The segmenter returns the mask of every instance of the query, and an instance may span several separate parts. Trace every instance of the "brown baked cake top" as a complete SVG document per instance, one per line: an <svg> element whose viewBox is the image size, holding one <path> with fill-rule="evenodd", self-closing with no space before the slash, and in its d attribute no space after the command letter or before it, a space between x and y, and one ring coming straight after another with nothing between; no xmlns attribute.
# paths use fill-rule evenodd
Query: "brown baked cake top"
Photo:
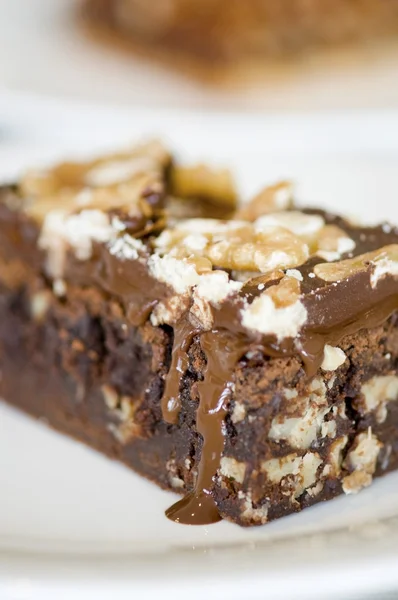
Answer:
<svg viewBox="0 0 398 600"><path fill-rule="evenodd" d="M169 510L170 517L181 522L206 522L218 520L218 512L211 495L212 481L220 463L224 443L226 403L233 389L232 371L240 357L259 350L266 356L300 356L309 377L320 368L331 372L347 359L338 345L344 336L385 322L398 306L398 230L386 224L368 229L320 210L294 208L291 185L285 181L263 190L250 203L239 206L234 184L229 172L200 166L191 168L176 165L168 151L158 142L151 142L128 151L85 163L64 163L46 171L28 173L2 196L4 205L18 212L19 227L8 241L24 254L26 268L43 269L58 297L65 295L69 282L83 286L98 286L121 301L132 324L139 325L149 319L154 326L174 328L172 359L162 401L163 418L170 423L178 422L180 381L186 369L190 344L198 334L207 362L203 381L198 382L197 430L205 439L195 490Z"/></svg>

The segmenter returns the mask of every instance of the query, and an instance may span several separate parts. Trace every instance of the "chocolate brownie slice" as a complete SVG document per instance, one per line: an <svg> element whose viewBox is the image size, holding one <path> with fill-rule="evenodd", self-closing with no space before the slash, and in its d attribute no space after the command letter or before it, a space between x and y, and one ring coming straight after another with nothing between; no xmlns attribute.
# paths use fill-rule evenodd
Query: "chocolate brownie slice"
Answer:
<svg viewBox="0 0 398 600"><path fill-rule="evenodd" d="M387 224L367 229L321 211L294 208L289 184L283 182L263 191L248 204L237 208L234 186L227 172L177 166L162 145L153 142L127 152L84 163L66 163L45 171L27 173L16 186L2 187L0 209L0 338L1 394L5 400L131 467L163 487L184 495L166 514L181 523L209 523L225 518L242 525L261 524L343 493L356 493L371 483L373 478L398 467L398 231Z"/></svg>
<svg viewBox="0 0 398 600"><path fill-rule="evenodd" d="M170 0L154 3L147 0L82 0L83 12L87 21L95 25L99 31L114 31L121 38L142 42L161 51L162 55L169 50L182 57L192 57L210 67L215 63L234 66L240 59L289 56L296 57L298 53L333 44L344 44L398 34L398 0L312 0L305 2L299 0L216 0Z"/></svg>

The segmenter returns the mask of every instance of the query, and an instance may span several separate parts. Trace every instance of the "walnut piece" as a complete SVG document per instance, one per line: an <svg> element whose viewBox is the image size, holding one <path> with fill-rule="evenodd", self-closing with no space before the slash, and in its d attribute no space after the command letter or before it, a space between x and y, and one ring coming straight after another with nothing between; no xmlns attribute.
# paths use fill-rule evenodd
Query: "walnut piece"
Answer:
<svg viewBox="0 0 398 600"><path fill-rule="evenodd" d="M384 264L386 260L390 262L392 266L398 262L398 244L393 244L352 258L337 262L331 263L322 263L315 265L314 270L315 275L327 282L337 282L359 273L366 271L370 268L369 265L374 266L377 273L377 267ZM384 270L384 274L387 274L388 270Z"/></svg>
<svg viewBox="0 0 398 600"><path fill-rule="evenodd" d="M357 399L355 403L357 408L365 414L375 411L375 415L377 422L381 424L386 420L388 415L387 406L389 401L398 401L398 377L394 375L387 375L383 376L375 376L363 384L361 388L361 397Z"/></svg>
<svg viewBox="0 0 398 600"><path fill-rule="evenodd" d="M221 474L228 479L232 479L239 483L243 483L245 475L246 468L246 464L235 459L231 457L225 457L225 456L221 458L220 469Z"/></svg>
<svg viewBox="0 0 398 600"><path fill-rule="evenodd" d="M67 214L77 213L83 210L97 210L113 214L115 219L115 229L148 232L154 230L154 220L159 229L162 225L160 218L163 214L164 193L163 174L170 158L165 149L157 142L151 142L124 153L109 155L88 162L60 164L47 171L37 172L29 172L22 178L19 186L21 194L29 200L24 208L26 213L41 224L50 212L56 209Z"/></svg>
<svg viewBox="0 0 398 600"><path fill-rule="evenodd" d="M346 361L347 357L343 350L337 347L326 344L324 350L324 357L321 366L322 369L326 371L334 371L342 365Z"/></svg>
<svg viewBox="0 0 398 600"><path fill-rule="evenodd" d="M322 460L317 452L307 452L303 457L293 453L283 457L270 459L261 463L261 468L267 475L270 482L274 484L278 484L286 491L286 495L291 496L292 501L296 499L308 488L317 483L317 473L318 469L322 463Z"/></svg>
<svg viewBox="0 0 398 600"><path fill-rule="evenodd" d="M300 283L295 277L284 276L278 283L269 287L264 293L268 295L272 300L276 308L284 308L292 305L299 300L301 290Z"/></svg>
<svg viewBox="0 0 398 600"><path fill-rule="evenodd" d="M272 186L264 187L251 201L239 208L235 214L234 218L241 220L254 221L263 215L278 211L284 211L293 207L293 187L291 183L286 181L282 181Z"/></svg>
<svg viewBox="0 0 398 600"><path fill-rule="evenodd" d="M332 225L326 225L318 232L317 236L312 245L310 244L311 251L328 262L338 260L340 259L342 254L348 253L354 250L356 245L354 241L339 227Z"/></svg>
<svg viewBox="0 0 398 600"><path fill-rule="evenodd" d="M326 387L322 379L316 377L311 383L306 394L300 397L295 397L292 407L294 411L292 416L289 410L284 411L273 419L269 433L269 438L277 442L283 441L287 441L291 447L302 449L308 449L316 440L322 428L325 424L324 419L327 414L330 410L326 396ZM297 416L297 411L300 411L300 416Z"/></svg>
<svg viewBox="0 0 398 600"><path fill-rule="evenodd" d="M259 273L264 273L277 269L287 269L296 267L304 263L309 257L308 245L296 235L288 230L280 227L269 227L258 230L255 224L246 223L241 221L231 221L225 222L209 219L185 220L174 228L162 233L155 243L160 254L169 253L172 257L185 258L200 256L209 259L212 265L219 268Z"/></svg>
<svg viewBox="0 0 398 600"><path fill-rule="evenodd" d="M291 268L304 263L308 257L308 248L306 244L289 232L281 228L266 232L253 232L250 236L246 236L246 232L242 230L242 236L238 232L228 240L210 244L206 251L207 256L212 262L214 266L231 269L266 272L278 268Z"/></svg>
<svg viewBox="0 0 398 600"><path fill-rule="evenodd" d="M228 208L232 210L236 209L237 198L237 194L234 181L231 172L227 169L214 169L202 164L191 166L173 165L170 171L170 180L171 194L178 197L204 199L210 203Z"/></svg>
<svg viewBox="0 0 398 600"><path fill-rule="evenodd" d="M370 428L367 432L364 432L357 435L349 452L344 462L343 467L352 472L343 479L343 489L346 494L353 494L358 493L361 489L370 485L372 481L372 476L376 470L377 460L383 445L372 432Z"/></svg>

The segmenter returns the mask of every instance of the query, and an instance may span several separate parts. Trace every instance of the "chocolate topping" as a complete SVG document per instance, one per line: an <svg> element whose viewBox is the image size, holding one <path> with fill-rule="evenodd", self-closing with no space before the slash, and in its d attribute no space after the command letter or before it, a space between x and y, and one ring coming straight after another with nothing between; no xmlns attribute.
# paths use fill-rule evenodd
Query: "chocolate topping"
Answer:
<svg viewBox="0 0 398 600"><path fill-rule="evenodd" d="M212 496L213 479L219 467L224 445L224 435L223 430L227 407L233 391L233 374L237 361L245 352L245 343L241 338L228 331L216 331L202 333L200 337L200 343L207 360L207 364L203 381L198 384L200 400L197 412L197 430L203 437L203 444L198 476L195 489L165 512L168 517L176 522L195 525L213 523L219 521L220 517ZM165 420L172 422L175 418L175 411L168 409L164 415ZM188 332L185 342L192 336L192 332ZM180 340L177 347L181 347Z"/></svg>

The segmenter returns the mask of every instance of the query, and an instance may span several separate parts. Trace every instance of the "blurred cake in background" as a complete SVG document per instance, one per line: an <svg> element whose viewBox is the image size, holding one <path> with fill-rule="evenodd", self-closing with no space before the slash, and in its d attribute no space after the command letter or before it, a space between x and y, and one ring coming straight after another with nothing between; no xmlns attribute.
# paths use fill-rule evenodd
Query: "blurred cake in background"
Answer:
<svg viewBox="0 0 398 600"><path fill-rule="evenodd" d="M275 58L296 56L318 47L348 44L355 41L386 37L398 33L398 0L86 0L82 0L84 4L84 15L98 30L119 32L121 37L144 43L149 47L166 49L178 55L197 59L210 65L218 63L229 64L241 59L269 57Z"/></svg>

